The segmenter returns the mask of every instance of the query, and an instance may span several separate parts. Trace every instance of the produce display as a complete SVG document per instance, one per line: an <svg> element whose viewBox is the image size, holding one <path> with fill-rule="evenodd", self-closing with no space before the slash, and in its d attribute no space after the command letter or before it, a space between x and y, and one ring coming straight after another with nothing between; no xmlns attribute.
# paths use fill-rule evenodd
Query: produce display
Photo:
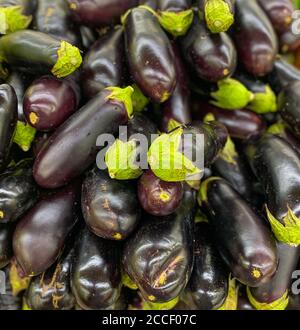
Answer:
<svg viewBox="0 0 300 330"><path fill-rule="evenodd" d="M284 0L0 0L0 310L300 310L300 288L295 285L300 269L300 1Z"/></svg>

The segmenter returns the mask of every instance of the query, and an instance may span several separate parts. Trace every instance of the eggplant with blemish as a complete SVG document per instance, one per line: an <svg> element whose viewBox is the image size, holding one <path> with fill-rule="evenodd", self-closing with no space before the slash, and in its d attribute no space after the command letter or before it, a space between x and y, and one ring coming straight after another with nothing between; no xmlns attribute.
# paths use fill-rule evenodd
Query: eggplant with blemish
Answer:
<svg viewBox="0 0 300 330"><path fill-rule="evenodd" d="M20 296L15 296L12 291L12 288L10 283L9 274L9 267L6 267L6 268L2 270L4 272L5 276L5 292L4 294L0 294L0 311L14 310L18 310L22 309L22 297Z"/></svg>
<svg viewBox="0 0 300 330"><path fill-rule="evenodd" d="M195 198L195 191L185 186L184 196L181 205L177 211L170 216L164 217L149 217L143 219L141 225L130 239L126 241L123 253L123 266L125 271L140 290L143 297L146 301L158 303L167 302L173 300L183 291L187 284L191 274L193 263L194 220Z"/></svg>
<svg viewBox="0 0 300 330"><path fill-rule="evenodd" d="M124 60L123 29L119 27L108 32L95 42L86 54L84 58L82 70L83 89L86 97L90 99L105 88L112 86L121 86L122 84Z"/></svg>
<svg viewBox="0 0 300 330"><path fill-rule="evenodd" d="M176 72L174 55L171 44L166 34L161 28L157 19L152 12L142 6L131 10L126 17L125 22L125 43L127 58L131 75L143 93L156 103L161 103L165 101L171 96L176 84Z"/></svg>
<svg viewBox="0 0 300 330"><path fill-rule="evenodd" d="M233 32L239 60L241 63L249 73L258 76L264 76L272 70L274 61L278 51L277 39L273 27L265 14L256 1L242 0L236 0L235 6L236 6L235 24Z"/></svg>
<svg viewBox="0 0 300 330"><path fill-rule="evenodd" d="M81 308L86 310L101 309L105 309L116 303L120 297L122 284L121 285L120 255L119 246L115 243L98 237L85 228L81 233L76 243L75 252L75 257L72 265L71 274L71 287L77 303Z"/></svg>
<svg viewBox="0 0 300 330"><path fill-rule="evenodd" d="M189 64L192 70L194 70L199 78L212 82L216 82L232 75L235 70L237 59L235 47L229 35L223 32L219 34L213 34L206 28L205 23L196 17L191 28L185 37L181 41L182 52L186 60Z"/></svg>
<svg viewBox="0 0 300 330"><path fill-rule="evenodd" d="M108 133L113 134L117 132L119 125L126 124L132 113L132 107L131 100L132 88L128 87L125 89L115 87L105 89L97 95L84 106L74 114L52 134L46 146L40 152L36 158L33 171L35 179L40 186L47 188L56 188L64 185L85 171L95 161L97 153L96 143L98 136L104 133Z"/></svg>
<svg viewBox="0 0 300 330"><path fill-rule="evenodd" d="M80 182L76 181L68 186L56 192L44 195L37 204L26 213L19 221L16 228L13 239L13 249L17 260L25 274L31 276L39 275L45 271L56 261L60 254L68 236L69 236L76 223L78 218L76 214L80 199Z"/></svg>
<svg viewBox="0 0 300 330"><path fill-rule="evenodd" d="M0 227L0 269L4 268L10 261L13 255L12 243L12 239L14 228L12 225L6 224L2 224L1 222Z"/></svg>
<svg viewBox="0 0 300 330"><path fill-rule="evenodd" d="M247 203L225 180L216 177L212 177L203 182L201 188L199 198L200 202L205 206L208 212L214 235L214 240L216 243L218 250L234 277L244 284L254 287L258 286L268 281L276 271L278 262L275 242L271 233L264 223L264 220L257 215Z"/></svg>
<svg viewBox="0 0 300 330"><path fill-rule="evenodd" d="M94 169L88 173L83 183L82 190L82 200L81 202L83 214L87 225L92 232L96 235L106 239L117 240L124 240L131 234L138 224L140 217L140 207L139 205L135 186L126 181L112 180L107 173L98 169Z"/></svg>

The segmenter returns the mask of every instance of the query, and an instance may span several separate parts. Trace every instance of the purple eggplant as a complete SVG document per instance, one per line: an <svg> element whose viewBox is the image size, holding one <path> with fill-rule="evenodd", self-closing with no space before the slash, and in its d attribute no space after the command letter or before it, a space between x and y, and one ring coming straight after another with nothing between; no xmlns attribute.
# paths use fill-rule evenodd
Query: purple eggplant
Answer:
<svg viewBox="0 0 300 330"><path fill-rule="evenodd" d="M0 224L0 269L4 268L10 261L13 255L12 242L12 240L14 228L12 225L8 224Z"/></svg>

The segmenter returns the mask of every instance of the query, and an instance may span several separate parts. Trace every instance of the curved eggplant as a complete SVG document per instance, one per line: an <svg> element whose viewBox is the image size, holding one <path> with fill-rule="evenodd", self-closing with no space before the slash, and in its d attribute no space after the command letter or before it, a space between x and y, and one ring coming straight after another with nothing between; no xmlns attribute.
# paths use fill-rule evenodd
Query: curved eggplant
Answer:
<svg viewBox="0 0 300 330"><path fill-rule="evenodd" d="M225 180L216 177L212 177L203 182L201 188L199 197L201 204L205 205L209 214L216 244L219 252L232 273L238 280L244 284L255 287L267 282L276 271L278 261L275 242L270 231L264 224L263 221L230 185Z"/></svg>
<svg viewBox="0 0 300 330"><path fill-rule="evenodd" d="M116 243L102 239L89 232L86 227L81 233L75 248L75 257L72 265L71 274L71 287L77 303L81 308L86 310L97 309L105 309L116 303L120 297L122 284L121 279L120 262L119 247Z"/></svg>
<svg viewBox="0 0 300 330"><path fill-rule="evenodd" d="M12 243L12 239L14 228L12 225L2 224L0 224L0 269L4 268L10 261L13 255Z"/></svg>

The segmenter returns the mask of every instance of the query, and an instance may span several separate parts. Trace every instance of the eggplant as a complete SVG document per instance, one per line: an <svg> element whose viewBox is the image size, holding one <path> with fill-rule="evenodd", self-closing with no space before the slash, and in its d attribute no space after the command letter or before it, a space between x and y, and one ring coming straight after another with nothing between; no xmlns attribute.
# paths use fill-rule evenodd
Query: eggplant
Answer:
<svg viewBox="0 0 300 330"><path fill-rule="evenodd" d="M2 224L1 222L0 227L0 269L4 268L7 264L8 265L13 255L12 243L12 239L14 228L12 225L8 224Z"/></svg>
<svg viewBox="0 0 300 330"><path fill-rule="evenodd" d="M74 45L80 45L81 41L77 30L71 19L70 11L67 4L65 0L44 0L42 1L38 1L37 9L36 9L34 17L34 26L36 30L50 35L59 40L64 40Z"/></svg>
<svg viewBox="0 0 300 330"><path fill-rule="evenodd" d="M77 221L76 213L80 198L80 182L77 181L58 191L51 194L42 196L39 202L24 215L18 223L14 233L13 242L14 253L19 264L26 275L31 276L35 276L40 274L47 270L58 258L66 241Z"/></svg>
<svg viewBox="0 0 300 330"><path fill-rule="evenodd" d="M31 30L21 30L1 37L0 42L0 52L1 64L6 63L23 71L33 73L47 72L51 71L52 74L59 78L67 76L74 72L81 64L82 60L79 49L65 41L58 40L45 33Z"/></svg>
<svg viewBox="0 0 300 330"><path fill-rule="evenodd" d="M103 238L113 240L124 240L131 234L138 224L140 217L140 207L138 203L137 195L135 186L126 181L120 181L111 179L108 174L98 169L92 169L87 175L83 183L82 190L82 198L81 202L83 215L87 225L92 232L96 235Z"/></svg>
<svg viewBox="0 0 300 330"><path fill-rule="evenodd" d="M244 286L242 286L239 291L238 301L238 305L237 310L255 310L255 309L251 304L247 296L246 287Z"/></svg>
<svg viewBox="0 0 300 330"><path fill-rule="evenodd" d="M7 164L8 159L10 150L13 140L13 135L16 127L18 115L17 102L17 98L16 94L14 90L10 85L6 84L2 84L0 87L0 170L2 170Z"/></svg>
<svg viewBox="0 0 300 330"><path fill-rule="evenodd" d="M107 133L113 134L117 132L119 125L126 124L132 113L132 105L131 100L132 88L130 87L123 89L115 87L105 89L74 114L52 134L46 146L40 152L36 158L33 171L36 182L41 186L45 188L56 188L64 185L85 171L96 159L97 150L96 145L97 138L102 134ZM60 155L59 160L57 155Z"/></svg>
<svg viewBox="0 0 300 330"><path fill-rule="evenodd" d="M61 80L52 76L44 76L32 82L32 83L25 92L23 100L23 109L27 122L33 127L40 131L52 131L62 124L76 109L78 103L76 93L70 84L65 80Z"/></svg>
<svg viewBox="0 0 300 330"><path fill-rule="evenodd" d="M264 76L272 70L274 62L278 49L277 39L273 27L265 14L256 1L242 0L236 0L235 4L236 8L235 23L233 33L240 63L242 64L249 73L258 76Z"/></svg>
<svg viewBox="0 0 300 330"><path fill-rule="evenodd" d="M80 33L82 42L82 46L87 50L94 44L99 36L97 32L93 29L89 27L85 26L81 25L83 26L80 26Z"/></svg>
<svg viewBox="0 0 300 330"><path fill-rule="evenodd" d="M248 145L246 152L249 162L261 185L266 196L267 204L266 210L268 219L270 223L275 236L279 241L287 244L296 245L300 245L300 230L299 226L300 206L299 202L300 200L300 161L299 154L285 141L277 136L269 134L261 138L257 143Z"/></svg>
<svg viewBox="0 0 300 330"><path fill-rule="evenodd" d="M76 243L75 252L75 256L71 270L71 287L77 303L81 308L87 310L98 309L106 309L116 303L120 297L122 284L121 280L120 261L120 255L119 246L115 243L98 237L92 234L86 227L81 233Z"/></svg>
<svg viewBox="0 0 300 330"><path fill-rule="evenodd" d="M38 276L33 278L25 294L27 304L30 309L35 310L69 310L74 308L75 304L75 299L71 291L70 283L71 267L74 256L74 251L69 249L66 250L58 262L51 267L45 272Z"/></svg>
<svg viewBox="0 0 300 330"><path fill-rule="evenodd" d="M184 197L181 206L173 215L165 217L145 217L135 234L126 241L123 253L123 266L125 271L131 279L138 287L144 299L150 302L161 303L170 301L179 296L186 286L189 280L191 274L193 263L194 227L193 222L194 218L195 198L195 193L192 189L185 187Z"/></svg>
<svg viewBox="0 0 300 330"><path fill-rule="evenodd" d="M228 283L229 273L214 244L213 238L210 226L206 223L197 223L195 227L194 268L187 289L191 298L197 309L202 310L215 310L222 306L226 299L228 294Z"/></svg>
<svg viewBox="0 0 300 330"><path fill-rule="evenodd" d="M258 286L268 281L275 272L278 264L276 245L272 235L268 228L264 224L263 219L258 216L241 196L223 179L216 177L211 177L202 183L199 196L199 201L207 210L214 235L214 240L223 259L235 278L236 278L242 283L254 287Z"/></svg>
<svg viewBox="0 0 300 330"><path fill-rule="evenodd" d="M20 310L22 307L22 298L21 296L17 296L13 294L12 289L9 278L9 267L6 267L3 271L5 275L5 292L6 290L5 294L0 294L0 309L1 311L14 310Z"/></svg>
<svg viewBox="0 0 300 330"><path fill-rule="evenodd" d="M153 9L154 10L158 9L157 8L157 4L158 6L157 0L139 0L139 5L144 5L149 7Z"/></svg>
<svg viewBox="0 0 300 330"><path fill-rule="evenodd" d="M131 75L143 93L150 98L153 102L160 103L164 102L171 96L176 84L176 72L174 55L171 44L166 34L161 28L157 19L154 14L144 7L139 7L131 10L124 19L125 28L125 43L127 58Z"/></svg>
<svg viewBox="0 0 300 330"><path fill-rule="evenodd" d="M38 189L32 175L32 160L22 160L17 164L8 168L4 173L0 174L0 222L3 223L13 222L17 220L30 208L34 205L38 197Z"/></svg>
<svg viewBox="0 0 300 330"><path fill-rule="evenodd" d="M115 29L111 30L95 42L86 54L84 58L81 77L83 82L83 88L86 98L90 99L105 88L112 86L121 86L123 81L124 53L123 29L120 27L116 27Z"/></svg>
<svg viewBox="0 0 300 330"><path fill-rule="evenodd" d="M191 28L185 37L181 41L182 52L191 69L196 73L199 78L212 82L216 82L232 75L235 70L237 61L236 50L231 39L227 34L223 32L219 34L213 34L206 28L205 23L196 17Z"/></svg>

